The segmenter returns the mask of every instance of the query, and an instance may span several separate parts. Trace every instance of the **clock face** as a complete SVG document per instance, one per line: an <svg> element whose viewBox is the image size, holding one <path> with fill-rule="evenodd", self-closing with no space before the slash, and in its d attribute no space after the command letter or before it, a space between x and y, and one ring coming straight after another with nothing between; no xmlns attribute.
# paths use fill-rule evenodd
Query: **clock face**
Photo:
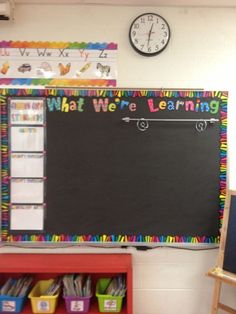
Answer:
<svg viewBox="0 0 236 314"><path fill-rule="evenodd" d="M162 17L154 13L146 13L139 16L135 19L131 25L129 32L129 36L130 42L133 48L139 53L145 56L153 56L158 54L165 49L169 41L170 37L170 28L166 20Z"/></svg>

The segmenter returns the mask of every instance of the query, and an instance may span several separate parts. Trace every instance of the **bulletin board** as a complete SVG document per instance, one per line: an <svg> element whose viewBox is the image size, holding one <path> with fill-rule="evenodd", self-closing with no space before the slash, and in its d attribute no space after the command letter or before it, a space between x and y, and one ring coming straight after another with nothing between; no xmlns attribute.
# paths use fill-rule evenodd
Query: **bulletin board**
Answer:
<svg viewBox="0 0 236 314"><path fill-rule="evenodd" d="M227 152L227 92L217 91L181 91L104 89L2 89L1 93L2 185L2 241L9 242L21 241L40 242L77 242L130 244L143 243L218 243L225 199Z"/></svg>

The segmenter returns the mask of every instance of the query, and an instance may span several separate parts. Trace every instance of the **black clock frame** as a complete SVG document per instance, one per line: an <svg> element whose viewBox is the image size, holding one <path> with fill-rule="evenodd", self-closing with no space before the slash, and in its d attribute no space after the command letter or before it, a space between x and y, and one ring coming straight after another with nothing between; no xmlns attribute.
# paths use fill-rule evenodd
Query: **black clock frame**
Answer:
<svg viewBox="0 0 236 314"><path fill-rule="evenodd" d="M143 13L135 18L131 24L129 30L129 41L133 49L138 53L143 56L150 57L155 56L159 54L167 47L170 40L171 34L171 32L169 24L166 20L166 19L161 16L161 15L154 13ZM154 15L161 18L166 24L168 28L169 34L168 40L163 48L155 52L150 53L146 52L144 52L138 49L134 44L131 38L131 31L134 23L141 17L147 15Z"/></svg>

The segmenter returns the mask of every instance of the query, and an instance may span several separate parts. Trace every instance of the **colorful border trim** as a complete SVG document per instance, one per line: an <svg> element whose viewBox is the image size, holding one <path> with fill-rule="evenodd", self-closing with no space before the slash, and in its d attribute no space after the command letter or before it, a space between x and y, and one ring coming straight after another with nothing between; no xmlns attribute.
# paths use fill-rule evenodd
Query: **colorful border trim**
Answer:
<svg viewBox="0 0 236 314"><path fill-rule="evenodd" d="M88 42L90 43L82 42L50 42L36 41L38 42L33 41L27 42L29 41L0 41L0 48L41 48L62 49L92 49L96 50L101 49L112 50L116 50L118 46L117 44L112 42L110 43L96 43Z"/></svg>
<svg viewBox="0 0 236 314"><path fill-rule="evenodd" d="M2 241L11 242L16 242L20 241L27 242L66 242L81 243L85 242L98 243L152 243L189 243L193 244L202 243L219 243L220 236L212 237L201 236L197 237L187 236L173 236L139 235L135 236L119 235L35 235L8 235L9 215L9 176L8 143L8 128L7 123L8 119L7 112L7 96L30 96L34 97L59 96L71 96L118 97L126 96L133 97L140 97L144 96L149 97L180 97L184 98L187 97L191 98L196 97L216 97L221 99L221 103L220 114L221 118L220 125L220 176L219 211L219 227L221 229L226 195L226 181L227 159L227 101L228 93L217 91L161 91L157 90L152 91L146 90L101 90L97 89L91 90L84 90L76 89L72 90L62 89L0 89L0 96L1 120L1 136L2 144L1 148L2 160L2 169L1 173L2 185L2 224L1 228L2 232Z"/></svg>
<svg viewBox="0 0 236 314"><path fill-rule="evenodd" d="M116 85L116 80L94 79L88 79L90 80L82 79L44 79L32 78L34 79L28 78L0 78L0 84L3 85L32 85L53 86L60 86L64 87L68 86L73 87L89 87L93 86L102 87L115 87Z"/></svg>
<svg viewBox="0 0 236 314"><path fill-rule="evenodd" d="M1 94L0 97L0 102L1 124L1 209L2 223L1 227L2 241L6 241L8 236L9 211L9 175L8 140L8 125L7 102L7 97Z"/></svg>
<svg viewBox="0 0 236 314"><path fill-rule="evenodd" d="M225 203L226 196L226 192L227 184L226 186L227 172L227 94L225 97L221 97L222 103L220 115L221 117L221 122L220 126L221 130L220 135L220 197L219 195L220 200L219 219L219 228L221 228L223 223L223 215Z"/></svg>

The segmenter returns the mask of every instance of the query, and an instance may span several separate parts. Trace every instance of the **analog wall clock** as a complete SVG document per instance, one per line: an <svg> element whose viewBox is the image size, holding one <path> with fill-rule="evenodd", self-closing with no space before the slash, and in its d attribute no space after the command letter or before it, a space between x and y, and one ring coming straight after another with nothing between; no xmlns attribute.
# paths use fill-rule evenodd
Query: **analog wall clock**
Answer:
<svg viewBox="0 0 236 314"><path fill-rule="evenodd" d="M157 14L153 13L145 13L138 16L132 23L129 30L129 39L132 47L139 53L144 56L154 56L158 54L164 50L167 46L169 42L170 38L170 28L168 22L161 16Z"/></svg>

